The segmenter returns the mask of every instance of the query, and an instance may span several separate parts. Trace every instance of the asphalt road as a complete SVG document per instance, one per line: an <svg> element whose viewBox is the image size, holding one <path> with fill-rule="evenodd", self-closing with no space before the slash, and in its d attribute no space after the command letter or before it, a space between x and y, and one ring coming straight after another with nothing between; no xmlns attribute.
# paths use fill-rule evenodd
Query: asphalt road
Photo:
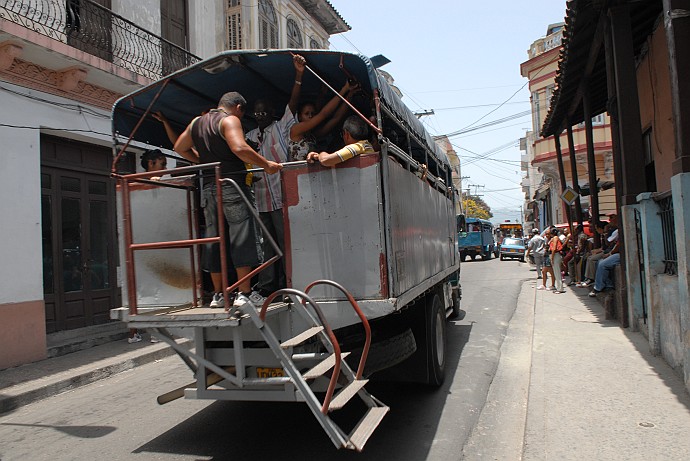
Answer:
<svg viewBox="0 0 690 461"><path fill-rule="evenodd" d="M522 281L535 275L524 262L491 260L487 261L467 261L462 268L464 318L448 324L448 366L445 383L438 389L392 383L372 383L368 387L371 393L392 408L361 454L335 449L305 405L292 403L218 402L181 399L160 407L156 402L156 396L192 381L191 373L177 357L171 357L24 407L0 418L0 460L89 460L93 459L126 460L305 460L444 460L460 459L463 448L480 415L497 368L503 338L515 309Z"/></svg>

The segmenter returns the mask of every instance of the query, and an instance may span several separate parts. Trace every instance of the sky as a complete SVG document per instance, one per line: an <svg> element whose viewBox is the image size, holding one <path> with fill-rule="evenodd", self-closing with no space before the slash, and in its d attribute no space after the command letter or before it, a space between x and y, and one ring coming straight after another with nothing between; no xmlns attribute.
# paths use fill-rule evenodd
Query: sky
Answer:
<svg viewBox="0 0 690 461"><path fill-rule="evenodd" d="M534 41L545 36L549 24L562 22L565 15L565 0L531 0L527 2L500 0L485 3L466 0L428 0L423 2L407 0L329 0L353 30L330 37L331 50L355 52L370 56L381 54L390 59L390 63L381 68L391 74L404 96L403 100L413 112L434 110L434 114L420 118L433 136L461 132L449 138L460 157L464 189L470 188L471 195L479 195L492 209L494 223L508 220L521 222L520 213L525 198L520 186L521 178L519 141L532 126L531 115L519 115L530 110L528 80L520 75L520 64L528 59L527 51Z"/></svg>

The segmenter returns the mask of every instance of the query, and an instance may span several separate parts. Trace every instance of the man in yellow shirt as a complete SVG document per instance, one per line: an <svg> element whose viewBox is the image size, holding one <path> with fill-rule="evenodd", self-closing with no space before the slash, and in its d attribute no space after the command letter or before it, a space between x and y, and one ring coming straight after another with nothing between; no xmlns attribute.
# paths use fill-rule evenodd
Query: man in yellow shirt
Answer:
<svg viewBox="0 0 690 461"><path fill-rule="evenodd" d="M367 140L369 132L365 121L356 115L351 115L345 121L343 125L342 134L343 140L346 145L341 149L333 153L323 152L310 152L307 156L307 163L319 162L322 166L332 166L345 161L358 155L371 153L375 152L370 142Z"/></svg>

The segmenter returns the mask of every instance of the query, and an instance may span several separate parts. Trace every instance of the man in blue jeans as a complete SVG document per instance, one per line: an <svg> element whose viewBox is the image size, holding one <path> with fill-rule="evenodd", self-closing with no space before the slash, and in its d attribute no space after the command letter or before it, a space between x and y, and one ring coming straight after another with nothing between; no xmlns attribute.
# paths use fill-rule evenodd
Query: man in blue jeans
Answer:
<svg viewBox="0 0 690 461"><path fill-rule="evenodd" d="M615 230L609 238L609 242L615 240L615 244L608 255L602 258L599 262L596 270L594 286L592 290L589 294L590 297L595 297L598 293L603 291L606 289L613 289L614 285L611 276L611 272L616 266L620 265L620 258L619 247L620 241L618 238L618 230Z"/></svg>

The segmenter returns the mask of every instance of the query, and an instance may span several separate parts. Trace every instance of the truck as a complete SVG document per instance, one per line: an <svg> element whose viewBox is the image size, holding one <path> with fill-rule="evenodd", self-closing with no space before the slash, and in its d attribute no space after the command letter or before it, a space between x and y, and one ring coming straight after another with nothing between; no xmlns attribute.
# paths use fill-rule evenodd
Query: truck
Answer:
<svg viewBox="0 0 690 461"><path fill-rule="evenodd" d="M516 223L511 223L510 220L499 224L499 229L503 237L523 238L523 228L522 224Z"/></svg>
<svg viewBox="0 0 690 461"><path fill-rule="evenodd" d="M490 260L495 253L495 245L493 231L493 225L490 221L478 218L465 218L465 229L458 232L458 248L461 260L465 261L468 255L474 261L478 255L484 260Z"/></svg>
<svg viewBox="0 0 690 461"><path fill-rule="evenodd" d="M160 395L161 404L180 398L272 402L297 402L307 405L335 447L361 451L390 407L364 389L369 379L416 382L435 387L441 386L446 370L446 321L461 312L460 260L456 240L455 200L450 163L444 153L367 57L350 53L319 50L241 50L222 53L171 74L118 100L113 106L113 177L117 182L123 306L111 311L111 318L126 322L130 328L145 328L170 345L189 368L193 381ZM222 225L218 236L205 235L199 223L199 171L213 171L220 201L222 183L240 189L233 179L221 177L219 164L181 166L151 173L132 171L139 152L155 146L171 154L169 136L152 114L162 111L178 134L197 115L215 106L225 91L239 91L250 105L259 98L275 100L275 107L285 107L294 81L293 52L304 56L307 63L301 94L315 96L324 88L335 94L347 78L361 86L360 96L347 102L352 112L367 120L381 150L375 153L358 156L331 168L304 162L286 162L280 173L284 202L285 252L267 234L253 206L249 209L277 254L247 275L252 277L271 264L284 260L288 286L271 294L262 305L246 304L240 309L213 309L204 303L200 248L209 244L219 244L225 295L231 294L242 280L233 282ZM365 409L354 429L340 427L332 416L350 402L359 400ZM244 120L246 133L253 120Z"/></svg>

